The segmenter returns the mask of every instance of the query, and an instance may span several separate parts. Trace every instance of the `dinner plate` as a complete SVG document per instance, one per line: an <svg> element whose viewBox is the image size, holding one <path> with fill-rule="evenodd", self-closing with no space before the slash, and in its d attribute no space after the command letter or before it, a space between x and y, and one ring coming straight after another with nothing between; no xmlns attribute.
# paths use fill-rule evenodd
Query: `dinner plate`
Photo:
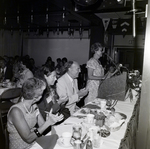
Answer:
<svg viewBox="0 0 150 149"><path fill-rule="evenodd" d="M71 143L68 145L64 145L61 140L63 138L59 138L57 142L59 146L66 148L68 148L72 147Z"/></svg>
<svg viewBox="0 0 150 149"><path fill-rule="evenodd" d="M115 119L117 120L112 123L111 124L110 126L109 121L108 122L106 117L105 121L105 125L108 130L112 132L115 131L119 130L124 123L127 117L125 114L119 112L115 112L115 113L120 115L120 119ZM111 121L112 121L112 120L111 119Z"/></svg>
<svg viewBox="0 0 150 149"><path fill-rule="evenodd" d="M122 119L126 119L127 117L124 113L116 112L114 112L120 114L122 117Z"/></svg>

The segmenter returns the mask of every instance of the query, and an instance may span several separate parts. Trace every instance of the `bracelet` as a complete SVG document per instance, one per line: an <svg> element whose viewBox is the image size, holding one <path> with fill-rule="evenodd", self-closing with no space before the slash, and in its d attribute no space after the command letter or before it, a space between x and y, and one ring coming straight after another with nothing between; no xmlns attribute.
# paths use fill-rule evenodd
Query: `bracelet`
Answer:
<svg viewBox="0 0 150 149"><path fill-rule="evenodd" d="M35 129L34 131L37 136L37 137L41 137L42 136L39 132L38 129Z"/></svg>

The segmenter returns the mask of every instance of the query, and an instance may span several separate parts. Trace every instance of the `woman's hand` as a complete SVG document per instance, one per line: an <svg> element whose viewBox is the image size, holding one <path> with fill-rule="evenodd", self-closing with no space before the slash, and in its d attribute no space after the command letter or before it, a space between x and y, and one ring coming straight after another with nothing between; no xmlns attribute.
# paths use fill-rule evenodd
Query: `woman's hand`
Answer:
<svg viewBox="0 0 150 149"><path fill-rule="evenodd" d="M47 121L52 125L53 125L58 122L64 119L64 115L60 114L59 116L59 113L55 114L52 114L53 109L51 109L49 113L47 113L46 119L46 123Z"/></svg>

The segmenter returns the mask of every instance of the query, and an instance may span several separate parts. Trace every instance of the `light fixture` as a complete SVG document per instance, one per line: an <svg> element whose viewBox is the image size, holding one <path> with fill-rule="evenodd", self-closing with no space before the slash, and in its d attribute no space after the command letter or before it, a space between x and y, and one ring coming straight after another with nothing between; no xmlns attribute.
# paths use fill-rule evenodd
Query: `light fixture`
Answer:
<svg viewBox="0 0 150 149"><path fill-rule="evenodd" d="M30 33L30 26L28 24L28 29L27 34L29 37Z"/></svg>
<svg viewBox="0 0 150 149"><path fill-rule="evenodd" d="M39 35L39 26L37 26L37 29L35 35Z"/></svg>
<svg viewBox="0 0 150 149"><path fill-rule="evenodd" d="M126 4L126 0L117 0L117 3L120 4Z"/></svg>
<svg viewBox="0 0 150 149"><path fill-rule="evenodd" d="M88 32L88 37L90 40L91 34L91 29L89 27Z"/></svg>
<svg viewBox="0 0 150 149"><path fill-rule="evenodd" d="M48 23L49 19L49 17L48 10L49 10L47 6L46 11L46 21L44 22Z"/></svg>
<svg viewBox="0 0 150 149"><path fill-rule="evenodd" d="M73 37L74 34L74 28L71 28L70 33Z"/></svg>
<svg viewBox="0 0 150 149"><path fill-rule="evenodd" d="M69 21L68 26L68 34L70 37L71 33L71 31L70 33L71 29L70 27L71 25Z"/></svg>
<svg viewBox="0 0 150 149"><path fill-rule="evenodd" d="M46 29L47 36L48 38L49 34L49 25L47 25L47 31Z"/></svg>
<svg viewBox="0 0 150 149"><path fill-rule="evenodd" d="M33 8L31 11L31 23L33 23Z"/></svg>
<svg viewBox="0 0 150 149"><path fill-rule="evenodd" d="M11 25L11 35L13 35L13 27Z"/></svg>
<svg viewBox="0 0 150 149"><path fill-rule="evenodd" d="M19 26L19 35L23 34L22 33L21 26Z"/></svg>
<svg viewBox="0 0 150 149"><path fill-rule="evenodd" d="M74 0L75 3L81 6L87 6L94 5L96 2L101 1L99 0ZM101 0L102 1L104 0Z"/></svg>
<svg viewBox="0 0 150 149"><path fill-rule="evenodd" d="M6 11L5 10L5 15L3 24L6 25L7 21L6 15Z"/></svg>
<svg viewBox="0 0 150 149"><path fill-rule="evenodd" d="M19 25L19 9L17 12L17 22Z"/></svg>
<svg viewBox="0 0 150 149"><path fill-rule="evenodd" d="M66 13L65 12L66 8L64 6L63 8L62 19L63 23L65 21Z"/></svg>
<svg viewBox="0 0 150 149"><path fill-rule="evenodd" d="M79 33L80 39L81 41L83 34L82 24L80 23Z"/></svg>
<svg viewBox="0 0 150 149"><path fill-rule="evenodd" d="M60 25L58 21L57 26L57 35L59 35L59 27Z"/></svg>

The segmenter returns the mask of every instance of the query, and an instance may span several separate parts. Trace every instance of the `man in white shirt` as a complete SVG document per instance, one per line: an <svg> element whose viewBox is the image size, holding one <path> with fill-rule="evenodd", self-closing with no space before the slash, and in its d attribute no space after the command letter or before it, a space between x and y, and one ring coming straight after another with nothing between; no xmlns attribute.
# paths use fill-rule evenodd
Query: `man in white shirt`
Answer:
<svg viewBox="0 0 150 149"><path fill-rule="evenodd" d="M76 103L80 101L81 98L88 94L88 90L87 90L84 88L80 90L79 91L78 86L77 79L80 72L80 67L78 63L74 61L70 61L68 62L67 62L65 66L67 70L67 71L64 75L59 78L56 85L56 89L58 94L60 98L59 100L63 100L67 98L68 98L68 103L67 101L66 108L68 108L70 110L71 116L76 110Z"/></svg>

